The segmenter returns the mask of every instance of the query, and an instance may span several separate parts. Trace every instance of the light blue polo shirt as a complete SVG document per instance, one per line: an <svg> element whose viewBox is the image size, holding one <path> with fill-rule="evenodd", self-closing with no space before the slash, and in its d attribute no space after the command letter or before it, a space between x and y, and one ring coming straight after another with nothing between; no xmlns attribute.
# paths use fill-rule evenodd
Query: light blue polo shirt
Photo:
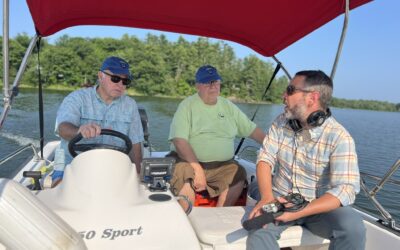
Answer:
<svg viewBox="0 0 400 250"><path fill-rule="evenodd" d="M142 126L138 109L136 102L130 97L123 95L108 104L103 101L96 91L97 86L81 89L71 93L64 99L57 112L55 127L55 132L58 137L58 126L63 122L68 122L78 127L85 124L92 123L96 123L102 128L115 130L127 135L131 140L133 144L139 143L144 140ZM60 146L56 152L55 166L55 170L63 170L63 167L72 161L72 157L68 150L68 141L61 138L61 142ZM85 143L100 143L109 144L117 146L123 146L124 142L120 139L110 136L99 136L92 139L85 139ZM64 152L64 163L60 157ZM64 166L60 169L61 162Z"/></svg>

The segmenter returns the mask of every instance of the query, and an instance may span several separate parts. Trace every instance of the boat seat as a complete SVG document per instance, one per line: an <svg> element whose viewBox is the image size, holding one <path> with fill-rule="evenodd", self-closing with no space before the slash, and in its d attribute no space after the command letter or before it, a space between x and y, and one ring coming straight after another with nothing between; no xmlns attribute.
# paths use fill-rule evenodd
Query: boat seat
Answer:
<svg viewBox="0 0 400 250"><path fill-rule="evenodd" d="M214 197L210 197L208 192L206 191L208 190L206 190L199 192L195 192L195 197L194 206L197 207L216 207L218 200L219 196ZM235 202L234 206L245 206L247 201L247 188L244 188L241 194L238 198L239 199Z"/></svg>
<svg viewBox="0 0 400 250"><path fill-rule="evenodd" d="M245 249L246 245L247 231L243 229L241 224L247 217L252 208L249 206L245 207L235 206L230 207L218 207L214 208L200 207L194 207L189 217L189 218L198 238L204 249L212 249L219 250L228 249L232 250L237 249ZM278 242L281 248L285 247L289 247L292 249L327 249L328 240L315 235L306 229L300 226L292 226L283 232Z"/></svg>

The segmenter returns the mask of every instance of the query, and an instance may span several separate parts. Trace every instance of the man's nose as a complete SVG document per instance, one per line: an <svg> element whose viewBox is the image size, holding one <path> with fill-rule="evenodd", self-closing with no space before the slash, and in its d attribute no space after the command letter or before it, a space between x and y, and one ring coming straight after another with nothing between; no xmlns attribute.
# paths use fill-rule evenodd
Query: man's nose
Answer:
<svg viewBox="0 0 400 250"><path fill-rule="evenodd" d="M285 90L282 95L282 98L285 100L287 97L287 93Z"/></svg>

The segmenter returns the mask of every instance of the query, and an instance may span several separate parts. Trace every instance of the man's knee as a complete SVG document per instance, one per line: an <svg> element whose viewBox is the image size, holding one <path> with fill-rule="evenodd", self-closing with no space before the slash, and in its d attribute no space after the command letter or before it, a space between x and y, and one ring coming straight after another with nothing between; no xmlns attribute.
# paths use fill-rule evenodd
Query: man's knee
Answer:
<svg viewBox="0 0 400 250"><path fill-rule="evenodd" d="M339 228L349 233L353 233L355 236L365 234L366 229L365 228L362 217L350 207L344 207L337 209L337 212L335 216L337 218L332 218L339 224Z"/></svg>
<svg viewBox="0 0 400 250"><path fill-rule="evenodd" d="M275 232L267 229L262 229L255 230L249 232L246 242L246 249L250 250L265 249L279 249L279 246L277 240L279 236L275 235Z"/></svg>
<svg viewBox="0 0 400 250"><path fill-rule="evenodd" d="M345 207L337 209L334 217L331 218L332 224L335 219L335 225L333 229L333 233L331 241L334 240L333 244L337 246L337 249L364 249L366 240L366 229L361 216L350 207Z"/></svg>
<svg viewBox="0 0 400 250"><path fill-rule="evenodd" d="M366 238L366 230L365 226L361 217L357 215L357 216L352 217L351 219L349 218L341 220L341 233L340 231L341 236L349 242L349 244L353 246L352 249L362 249L365 244ZM359 246L361 247L356 247Z"/></svg>
<svg viewBox="0 0 400 250"><path fill-rule="evenodd" d="M179 195L183 195L188 197L192 202L195 196L195 192L190 183L184 183L184 185L182 187L179 191Z"/></svg>

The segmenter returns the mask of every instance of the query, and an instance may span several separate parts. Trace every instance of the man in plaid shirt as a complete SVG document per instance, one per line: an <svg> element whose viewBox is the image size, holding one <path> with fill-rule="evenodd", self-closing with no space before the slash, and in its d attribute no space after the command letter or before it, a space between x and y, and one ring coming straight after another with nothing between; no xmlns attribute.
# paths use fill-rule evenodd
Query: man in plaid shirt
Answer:
<svg viewBox="0 0 400 250"><path fill-rule="evenodd" d="M333 84L331 80L323 71L299 71L288 86L283 96L285 107L284 113L277 117L264 140L257 162L257 177L261 198L250 214L249 219L258 216L262 213L262 206L277 200L282 203L287 201L280 196L285 196L291 193L301 193L310 203L304 208L295 212L285 212L275 219L275 223L270 223L260 229L251 231L247 240L247 249L280 249L277 241L284 230L292 225L302 225L316 235L330 240L330 249L365 249L365 229L361 217L349 205L354 203L356 194L360 191L360 179L356 153L353 139L343 126L338 123L330 114L328 104L332 96Z"/></svg>

